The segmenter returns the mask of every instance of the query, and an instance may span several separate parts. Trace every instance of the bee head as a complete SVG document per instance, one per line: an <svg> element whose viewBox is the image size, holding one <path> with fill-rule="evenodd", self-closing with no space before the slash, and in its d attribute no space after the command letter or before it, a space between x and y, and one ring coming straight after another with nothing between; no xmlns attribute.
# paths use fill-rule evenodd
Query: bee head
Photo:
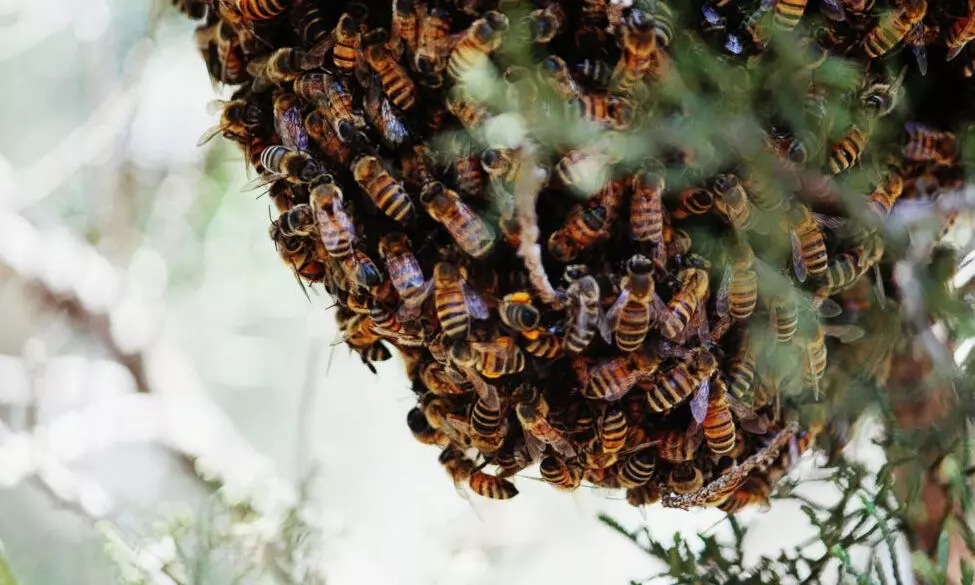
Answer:
<svg viewBox="0 0 975 585"><path fill-rule="evenodd" d="M642 10L634 8L630 12L626 19L626 24L630 29L644 33L652 31L653 29L654 20L652 16Z"/></svg>
<svg viewBox="0 0 975 585"><path fill-rule="evenodd" d="M653 264L649 258L641 254L636 254L627 261L627 271L632 275L646 275L651 273L653 269Z"/></svg>

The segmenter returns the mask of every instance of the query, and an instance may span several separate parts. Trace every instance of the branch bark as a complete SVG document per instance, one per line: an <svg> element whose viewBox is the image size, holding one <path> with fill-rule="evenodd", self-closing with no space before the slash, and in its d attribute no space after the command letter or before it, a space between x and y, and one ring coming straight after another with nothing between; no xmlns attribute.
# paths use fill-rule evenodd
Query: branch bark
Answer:
<svg viewBox="0 0 975 585"><path fill-rule="evenodd" d="M898 497L905 509L908 528L906 536L912 551L923 553L937 563L939 541L948 517L959 511L948 492L948 487L939 477L939 463L944 454L938 449L930 448L894 469ZM957 403L950 381L934 377L932 373L933 365L929 353L917 342L893 357L887 386L898 431L909 432L932 430L948 417ZM951 584L961 584L961 563L963 559L971 560L973 555L958 532L953 530L948 533L948 577Z"/></svg>

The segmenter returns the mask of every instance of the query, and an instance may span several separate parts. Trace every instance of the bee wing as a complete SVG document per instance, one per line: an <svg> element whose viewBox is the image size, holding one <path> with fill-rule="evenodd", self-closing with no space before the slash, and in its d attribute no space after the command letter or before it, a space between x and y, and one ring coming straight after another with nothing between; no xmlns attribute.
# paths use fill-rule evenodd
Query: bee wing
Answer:
<svg viewBox="0 0 975 585"><path fill-rule="evenodd" d="M824 16L834 21L846 21L846 14L844 9L839 0L820 0L820 9Z"/></svg>
<svg viewBox="0 0 975 585"><path fill-rule="evenodd" d="M961 44L957 46L952 48L948 52L946 56L946 61L950 61L957 57L964 48L965 48L966 44Z"/></svg>
<svg viewBox="0 0 975 585"><path fill-rule="evenodd" d="M533 463L541 459L544 454L546 448L546 444L530 432L524 433L525 444L528 454L530 462Z"/></svg>
<svg viewBox="0 0 975 585"><path fill-rule="evenodd" d="M882 276L880 266L878 263L873 265L874 278L873 289L879 305L881 309L886 309L886 295Z"/></svg>
<svg viewBox="0 0 975 585"><path fill-rule="evenodd" d="M801 283L805 282L808 276L804 258L803 259L801 241L798 235L794 229L790 229L790 236L792 259L793 267L796 278Z"/></svg>
<svg viewBox="0 0 975 585"><path fill-rule="evenodd" d="M729 300L730 292L730 284L733 272L730 263L725 270L719 288L715 302L715 309L719 317L723 317L729 314L730 306Z"/></svg>
<svg viewBox="0 0 975 585"><path fill-rule="evenodd" d="M697 392L690 402L690 409L694 420L698 423L703 423L707 414L708 408L708 401L710 390L710 377L702 381L699 386Z"/></svg>
<svg viewBox="0 0 975 585"><path fill-rule="evenodd" d="M821 227L836 230L842 229L847 226L846 219L813 212L810 213L814 222Z"/></svg>
<svg viewBox="0 0 975 585"><path fill-rule="evenodd" d="M618 324L618 318L622 309L631 295L629 288L624 287L617 299L599 322L599 329L602 336L608 345L613 343L613 334Z"/></svg>
<svg viewBox="0 0 975 585"><path fill-rule="evenodd" d="M916 38L915 42L911 43L911 48L918 65L918 69L923 76L926 75L928 68L928 58L926 44L924 40L924 25L922 20L916 24L911 34Z"/></svg>
<svg viewBox="0 0 975 585"><path fill-rule="evenodd" d="M738 421L754 420L759 418L753 407L737 399L729 393L726 393L726 398L730 409ZM756 434L764 434L766 429Z"/></svg>
<svg viewBox="0 0 975 585"><path fill-rule="evenodd" d="M576 453L570 442L559 434L559 439L553 442L552 446L554 450L564 457L568 459L575 457Z"/></svg>
<svg viewBox="0 0 975 585"><path fill-rule="evenodd" d="M817 301L817 310L820 316L824 318L834 318L842 314L842 308L838 303L828 298L823 298Z"/></svg>
<svg viewBox="0 0 975 585"><path fill-rule="evenodd" d="M200 147L206 144L222 133L224 131L224 127L219 124L208 129L202 134L195 146Z"/></svg>
<svg viewBox="0 0 975 585"><path fill-rule="evenodd" d="M354 242L355 232L355 226L351 217L345 209L342 203L338 198L334 198L332 206L332 218L341 228L352 236Z"/></svg>
<svg viewBox="0 0 975 585"><path fill-rule="evenodd" d="M275 127L281 140L283 145L289 148L304 151L308 151L308 137L305 131L300 109L296 105L275 118Z"/></svg>
<svg viewBox="0 0 975 585"><path fill-rule="evenodd" d="M488 307L467 281L461 281L461 291L468 309L475 319L484 320L488 319L490 315Z"/></svg>
<svg viewBox="0 0 975 585"><path fill-rule="evenodd" d="M226 100L219 99L215 99L210 101L206 104L206 111L208 115L215 115L222 112L223 110L229 102Z"/></svg>
<svg viewBox="0 0 975 585"><path fill-rule="evenodd" d="M269 173L264 175L260 175L243 186L242 191L252 191L257 190L269 185L282 178L280 175L273 173Z"/></svg>
<svg viewBox="0 0 975 585"><path fill-rule="evenodd" d="M399 116L397 116L389 100L383 97L380 103L380 110L379 115L384 122L381 126L384 137L390 147L397 148L410 137L408 129Z"/></svg>
<svg viewBox="0 0 975 585"><path fill-rule="evenodd" d="M865 335L865 330L859 326L853 325L828 325L824 324L822 327L825 335L835 337L843 343L851 343L860 339Z"/></svg>

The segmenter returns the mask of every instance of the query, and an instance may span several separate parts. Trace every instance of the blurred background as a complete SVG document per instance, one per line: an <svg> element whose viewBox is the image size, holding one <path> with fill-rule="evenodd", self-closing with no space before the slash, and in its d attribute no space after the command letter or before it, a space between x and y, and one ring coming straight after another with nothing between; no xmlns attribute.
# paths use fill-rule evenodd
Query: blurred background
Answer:
<svg viewBox="0 0 975 585"><path fill-rule="evenodd" d="M193 45L192 25L165 2L121 0L0 0L0 230L0 538L6 570L20 585L75 583L498 583L619 583L645 579L662 568L596 519L605 512L629 528L644 524L665 541L676 531L725 531L721 513L633 509L617 494L582 488L571 494L556 494L528 473L516 480L522 495L509 503L477 500L456 491L437 461L437 450L415 443L404 422L413 398L399 360L380 363L374 376L339 342L328 297L313 289L308 300L266 237L270 202L240 188L248 181L240 152L220 139L197 149L198 137L217 120L206 112L206 103L218 96ZM740 519L751 525L749 554L771 554L806 537L798 506L786 501L770 512L748 511ZM814 474L807 459L796 473Z"/></svg>

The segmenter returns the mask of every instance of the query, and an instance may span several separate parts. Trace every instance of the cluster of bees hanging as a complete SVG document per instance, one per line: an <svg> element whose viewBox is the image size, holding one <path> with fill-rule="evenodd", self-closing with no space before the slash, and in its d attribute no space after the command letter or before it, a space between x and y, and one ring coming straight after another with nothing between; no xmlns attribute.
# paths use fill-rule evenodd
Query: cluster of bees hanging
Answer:
<svg viewBox="0 0 975 585"><path fill-rule="evenodd" d="M344 341L371 368L400 350L417 400L406 421L416 440L440 448L440 462L459 487L491 499L517 496L516 480L535 474L561 491L586 486L623 490L634 506L683 495L687 501L731 511L768 498L773 483L830 423L803 418L802 405L821 400L833 350L876 341L863 314L897 304L883 222L900 200L930 201L963 181L955 129L965 107L975 25L972 7L918 0L793 0L682 2L415 0L364 3L303 0L174 0L187 15L202 20L195 37L213 80L237 88L206 140L218 135L239 143L278 213L269 234L283 260L306 286L322 285L332 298ZM926 85L936 89L910 103L903 95Z"/></svg>

